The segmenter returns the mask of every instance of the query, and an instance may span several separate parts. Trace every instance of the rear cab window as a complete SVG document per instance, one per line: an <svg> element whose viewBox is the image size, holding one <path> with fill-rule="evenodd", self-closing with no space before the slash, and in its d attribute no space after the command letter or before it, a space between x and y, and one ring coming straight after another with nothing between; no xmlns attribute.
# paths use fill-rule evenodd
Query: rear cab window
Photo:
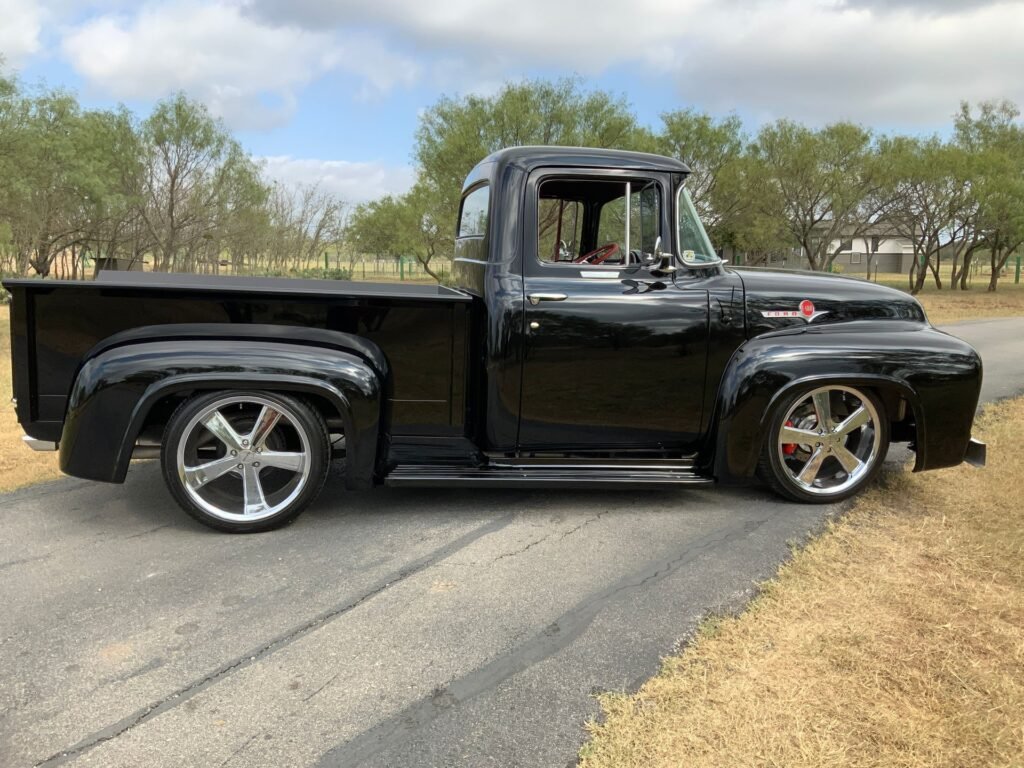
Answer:
<svg viewBox="0 0 1024 768"><path fill-rule="evenodd" d="M475 237L485 237L488 221L489 197L489 186L484 184L467 193L462 200L457 236L458 238Z"/></svg>

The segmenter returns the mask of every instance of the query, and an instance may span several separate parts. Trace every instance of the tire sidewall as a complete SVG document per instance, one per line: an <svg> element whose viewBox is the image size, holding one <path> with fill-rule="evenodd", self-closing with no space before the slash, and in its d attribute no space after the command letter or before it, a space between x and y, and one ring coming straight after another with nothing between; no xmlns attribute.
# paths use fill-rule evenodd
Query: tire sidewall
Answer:
<svg viewBox="0 0 1024 768"><path fill-rule="evenodd" d="M323 419L317 411L303 401L290 395L254 390L218 390L194 396L183 402L173 414L165 429L161 446L161 467L165 482L173 498L190 516L207 526L220 531L235 533L251 533L272 530L290 524L318 495L326 479L330 458L329 436ZM186 427L194 416L212 403L229 397L245 398L252 397L274 402L294 414L297 427L305 431L309 446L310 473L302 490L288 506L272 516L251 522L235 522L214 516L195 503L184 487L177 469L177 452Z"/></svg>

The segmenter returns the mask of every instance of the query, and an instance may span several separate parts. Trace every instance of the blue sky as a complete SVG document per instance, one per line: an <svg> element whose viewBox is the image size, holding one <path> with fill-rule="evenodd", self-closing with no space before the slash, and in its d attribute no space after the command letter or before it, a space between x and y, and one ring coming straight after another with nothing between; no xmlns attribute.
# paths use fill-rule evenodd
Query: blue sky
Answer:
<svg viewBox="0 0 1024 768"><path fill-rule="evenodd" d="M127 0L0 0L0 56L25 81L70 87L89 107L124 103L143 115L157 99L181 89L207 104L267 166L267 173L289 182L319 181L353 202L404 189L412 178L412 145L418 114L443 94L492 93L509 79L579 75L586 86L625 95L642 121L655 126L662 111L692 106L716 114L738 113L752 131L764 121L786 116L816 124L847 118L884 130L945 132L960 100L1007 98L1024 104L1024 3L983 0L547 0L446 0L442 3L387 0L159 0L138 3Z"/></svg>

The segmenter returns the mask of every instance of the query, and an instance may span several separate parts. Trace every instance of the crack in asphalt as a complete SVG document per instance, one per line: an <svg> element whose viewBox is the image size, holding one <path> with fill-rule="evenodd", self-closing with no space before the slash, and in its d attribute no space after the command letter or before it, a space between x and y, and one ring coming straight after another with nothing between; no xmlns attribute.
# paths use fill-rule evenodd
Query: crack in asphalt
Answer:
<svg viewBox="0 0 1024 768"><path fill-rule="evenodd" d="M597 521L610 511L606 510L587 518L582 522L570 529L563 532L551 531L518 549L500 554L491 560L485 563L474 561L463 563L454 562L447 565L462 567L479 567L496 563L504 559L519 556L536 546L557 536L560 542L569 536L576 533L592 523Z"/></svg>
<svg viewBox="0 0 1024 768"><path fill-rule="evenodd" d="M559 538L560 541L590 525L591 523L596 522L605 515L608 514L609 510L604 510L591 517L586 519L578 525L567 531L563 532Z"/></svg>
<svg viewBox="0 0 1024 768"><path fill-rule="evenodd" d="M646 567L585 598L514 650L487 663L442 687L344 743L338 745L322 755L317 764L318 768L353 768L385 749L399 744L446 712L495 687L511 677L547 659L572 643L583 633L602 609L622 593L640 589L664 578L682 565L688 563L716 547L747 536L773 518L777 512L768 516L716 531L699 538L672 559L653 562Z"/></svg>
<svg viewBox="0 0 1024 768"><path fill-rule="evenodd" d="M489 563L492 564L504 559L521 555L535 546L549 539L553 534L549 533L529 543L524 547L513 551L500 554Z"/></svg>
<svg viewBox="0 0 1024 768"><path fill-rule="evenodd" d="M251 736L236 749L220 764L219 768L225 768L229 763L252 743L257 737L258 733Z"/></svg>
<svg viewBox="0 0 1024 768"><path fill-rule="evenodd" d="M159 525L140 532L128 535L123 537L126 540L138 538L146 536L157 531L159 531L172 526L172 523L166 523Z"/></svg>
<svg viewBox="0 0 1024 768"><path fill-rule="evenodd" d="M363 593L319 614L310 620L284 633L255 649L224 664L208 675L185 686L113 724L91 734L72 746L35 763L36 768L52 768L75 758L184 703L202 691L230 675L287 646L371 599L396 584L418 573L448 557L478 540L507 526L515 518L512 513L497 518L464 534L395 571Z"/></svg>
<svg viewBox="0 0 1024 768"><path fill-rule="evenodd" d="M47 553L47 554L22 558L8 561L0 563L0 570L19 565L42 561L46 560L52 557L52 553Z"/></svg>

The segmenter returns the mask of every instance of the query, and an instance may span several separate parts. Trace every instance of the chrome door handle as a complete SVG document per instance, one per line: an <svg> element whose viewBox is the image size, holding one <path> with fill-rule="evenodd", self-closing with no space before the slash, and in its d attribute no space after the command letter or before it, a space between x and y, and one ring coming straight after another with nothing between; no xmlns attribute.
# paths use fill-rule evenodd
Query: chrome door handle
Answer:
<svg viewBox="0 0 1024 768"><path fill-rule="evenodd" d="M568 298L567 294L561 293L537 293L528 295L529 304L536 305L543 301L563 301Z"/></svg>

